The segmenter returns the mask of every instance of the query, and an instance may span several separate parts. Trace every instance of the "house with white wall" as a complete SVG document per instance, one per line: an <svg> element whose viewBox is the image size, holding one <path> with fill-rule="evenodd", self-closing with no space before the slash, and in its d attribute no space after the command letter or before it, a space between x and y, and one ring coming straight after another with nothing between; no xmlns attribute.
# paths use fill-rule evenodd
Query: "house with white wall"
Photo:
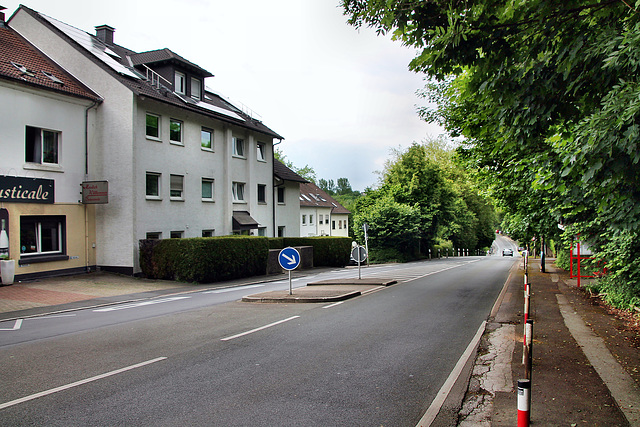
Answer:
<svg viewBox="0 0 640 427"><path fill-rule="evenodd" d="M276 199L275 218L277 233L277 237L297 237L302 236L300 229L300 204L299 200L300 186L309 182L303 178L278 160L274 158L274 191Z"/></svg>
<svg viewBox="0 0 640 427"><path fill-rule="evenodd" d="M135 52L115 43L115 29L106 25L98 26L92 34L21 5L8 21L11 27L100 96L103 100L96 114L92 135L87 144L87 179L109 181L109 203L95 206L96 226L96 264L104 269L129 274L139 273L138 246L140 239L215 236L235 233L274 236L278 234L278 226L274 220L276 197L273 170L273 143L284 138L260 121L250 116L221 96L207 89L205 82L213 74L168 49Z"/></svg>
<svg viewBox="0 0 640 427"><path fill-rule="evenodd" d="M81 272L93 269L96 265L95 205L82 204L80 192L82 184L88 180L88 166L87 147L94 143L96 117L102 101L101 97L49 58L13 29L6 25L4 15L0 9L0 217L9 239L8 255L14 261L17 280L53 274Z"/></svg>
<svg viewBox="0 0 640 427"><path fill-rule="evenodd" d="M304 237L311 236L348 236L348 219L350 212L338 202L314 183L309 182L300 184L300 192L299 196L300 210L300 236Z"/></svg>

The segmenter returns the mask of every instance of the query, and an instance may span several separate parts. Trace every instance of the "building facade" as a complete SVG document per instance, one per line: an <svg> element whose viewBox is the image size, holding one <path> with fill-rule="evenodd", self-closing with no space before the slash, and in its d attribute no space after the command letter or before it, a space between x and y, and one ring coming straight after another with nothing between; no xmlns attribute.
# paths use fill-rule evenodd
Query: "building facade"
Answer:
<svg viewBox="0 0 640 427"><path fill-rule="evenodd" d="M103 99L96 111L91 135L87 142L87 180L109 181L109 202L95 206L96 264L104 269L129 274L139 273L138 250L139 240L147 238L170 238L224 235L235 233L274 236L279 233L275 218L277 196L273 171L273 143L283 137L206 87L205 82L212 74L168 49L138 53L114 43L115 29L105 25L96 27L96 34L90 34L56 19L39 13L22 5L9 20L9 25Z"/></svg>
<svg viewBox="0 0 640 427"><path fill-rule="evenodd" d="M81 190L83 182L88 180L87 146L93 138L96 115L102 98L56 64L16 32L4 23L4 15L0 14L0 120L0 216L9 238L8 256L15 261L15 274L19 279L45 275L49 272L79 272L93 269L96 265L96 237L95 206L82 203Z"/></svg>
<svg viewBox="0 0 640 427"><path fill-rule="evenodd" d="M349 231L348 224L350 212L328 194L313 183L309 182L300 184L299 204L300 202L300 235L304 237L311 236L349 236Z"/></svg>

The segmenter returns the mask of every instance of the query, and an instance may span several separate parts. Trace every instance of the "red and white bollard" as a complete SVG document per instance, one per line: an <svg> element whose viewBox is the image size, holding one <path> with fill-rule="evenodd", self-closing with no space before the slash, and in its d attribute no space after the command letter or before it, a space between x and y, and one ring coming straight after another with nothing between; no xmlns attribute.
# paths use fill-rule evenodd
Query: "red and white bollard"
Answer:
<svg viewBox="0 0 640 427"><path fill-rule="evenodd" d="M518 380L517 401L518 416L517 421L517 427L529 427L530 423L530 404L531 402L530 397L531 385L531 381L527 379L521 379L523 380Z"/></svg>

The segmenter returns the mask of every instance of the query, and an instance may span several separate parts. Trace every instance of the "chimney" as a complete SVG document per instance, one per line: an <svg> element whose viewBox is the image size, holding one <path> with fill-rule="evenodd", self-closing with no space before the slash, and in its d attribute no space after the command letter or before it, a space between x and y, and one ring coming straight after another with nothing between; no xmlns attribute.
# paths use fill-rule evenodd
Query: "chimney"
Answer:
<svg viewBox="0 0 640 427"><path fill-rule="evenodd" d="M103 42L108 45L113 45L114 43L113 39L114 37L115 28L107 25L95 26L96 31L96 35L98 39L99 39Z"/></svg>
<svg viewBox="0 0 640 427"><path fill-rule="evenodd" d="M6 7L0 5L0 27L4 27L5 25L5 15L4 10L6 10Z"/></svg>

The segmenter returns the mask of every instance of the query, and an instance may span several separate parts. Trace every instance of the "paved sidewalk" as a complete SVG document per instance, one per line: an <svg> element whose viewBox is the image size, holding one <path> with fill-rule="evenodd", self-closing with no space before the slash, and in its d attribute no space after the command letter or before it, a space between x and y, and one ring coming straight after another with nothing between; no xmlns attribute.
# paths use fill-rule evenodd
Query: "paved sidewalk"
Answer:
<svg viewBox="0 0 640 427"><path fill-rule="evenodd" d="M637 331L625 327L624 321L609 314L582 290L576 288L575 280L569 279L568 274L552 266L553 260L548 260L545 274L539 271L539 260L530 260L528 275L532 290L530 318L534 320L533 333L533 358L531 400L531 425L544 426L640 426L640 356ZM524 271L521 262L513 269L498 309L491 318L479 349L474 370L460 415L459 426L513 426L517 424L517 380L525 378L522 364L524 317Z"/></svg>

